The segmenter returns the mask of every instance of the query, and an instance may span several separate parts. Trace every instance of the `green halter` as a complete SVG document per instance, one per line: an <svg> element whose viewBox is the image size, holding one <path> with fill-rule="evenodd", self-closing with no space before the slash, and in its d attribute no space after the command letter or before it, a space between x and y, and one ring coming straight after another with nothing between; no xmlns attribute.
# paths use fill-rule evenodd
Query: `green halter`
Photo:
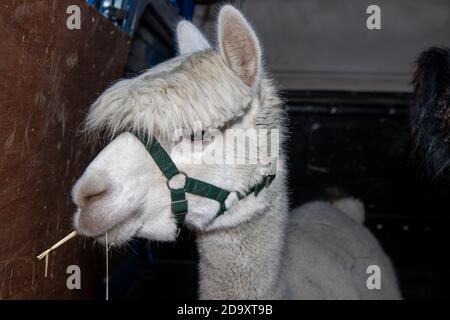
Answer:
<svg viewBox="0 0 450 320"><path fill-rule="evenodd" d="M189 177L183 172L179 171L175 164L167 153L157 140L153 138L150 144L146 137L138 136L157 165L167 179L167 185L170 191L171 197L171 208L179 226L183 223L188 210L188 202L186 198L186 192L217 201L221 206L216 216L222 215L227 209L225 202L231 192L206 182ZM250 188L247 192L243 194L236 192L239 201L240 200L253 193L256 197L261 190L265 187L269 187L275 177L275 174L265 175L262 182ZM169 181L178 174L184 175L186 180L184 187L176 189L170 187Z"/></svg>

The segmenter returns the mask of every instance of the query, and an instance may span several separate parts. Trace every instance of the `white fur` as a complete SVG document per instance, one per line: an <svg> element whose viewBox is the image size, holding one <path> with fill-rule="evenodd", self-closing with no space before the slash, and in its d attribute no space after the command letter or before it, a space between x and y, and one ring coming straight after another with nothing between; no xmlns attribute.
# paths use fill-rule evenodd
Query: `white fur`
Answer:
<svg viewBox="0 0 450 320"><path fill-rule="evenodd" d="M150 138L155 134L163 143L171 140L173 134L182 128L189 134L208 128L221 128L227 123L242 116L252 100L252 93L223 62L219 55L211 49L188 56L181 56L163 63L156 67L145 72L136 78L122 80L105 91L92 105L85 121L85 129L90 136L97 137L103 132L108 138L112 138L125 131L137 133L141 131L147 134Z"/></svg>
<svg viewBox="0 0 450 320"><path fill-rule="evenodd" d="M177 37L178 51L180 55L190 54L201 51L211 48L210 44L199 30L191 23L185 20L183 20L178 23L176 33L177 31Z"/></svg>
<svg viewBox="0 0 450 320"><path fill-rule="evenodd" d="M292 212L288 231L286 256L286 279L289 284L287 295L295 299L401 299L394 270L390 261L373 235L363 226L329 203L325 202L311 202L296 209ZM381 290L368 290L366 282L369 276L366 272L369 265L379 265L381 272ZM357 204L359 200L346 198L342 202Z"/></svg>
<svg viewBox="0 0 450 320"><path fill-rule="evenodd" d="M150 70L134 79L120 81L104 92L92 106L86 120L86 131L94 137L104 133L113 140L91 163L73 188L73 199L78 208L75 218L75 226L81 234L96 237L103 241L101 234L108 230L118 239L116 243L121 244L134 237L173 242L177 233L177 226L170 207L170 195L165 178L140 141L132 133L142 131L158 139L180 169L191 177L203 180L228 190L242 193L263 179L260 166L247 164L189 164L183 161L182 147L191 144L190 140L173 141L168 139L175 129L182 128L191 133L196 132L199 121L202 128L225 129L280 129L281 147L284 139L284 113L275 88L262 71L259 43L251 27L237 10L225 5L219 15L219 52L209 49L180 56ZM257 197L250 195L238 202L231 196L227 201L228 211L215 219L219 204L215 201L187 193L189 209L185 224L196 231L200 256L200 298L398 298L399 294L393 273L388 260L374 239L363 226L348 218L346 214L331 205L306 206L294 212L293 219L289 221L284 153L280 153L277 175L270 188L262 190ZM366 275L363 266L368 263L379 264L383 269L383 289L376 292L364 291ZM190 46L184 43L194 35L185 35L193 29L184 23L180 27L178 43L190 50L199 49L198 41ZM197 158L206 157L220 138L206 144L204 152L192 151ZM244 51L232 41L250 41ZM222 30L230 30L233 36L225 35Z"/></svg>
<svg viewBox="0 0 450 320"><path fill-rule="evenodd" d="M172 189L180 189L185 187L186 181L186 176L180 173L171 178L168 182L168 186Z"/></svg>
<svg viewBox="0 0 450 320"><path fill-rule="evenodd" d="M333 205L343 212L345 213L354 220L359 223L364 223L365 217L365 211L363 203L360 200L352 198L344 198L333 202Z"/></svg>
<svg viewBox="0 0 450 320"><path fill-rule="evenodd" d="M225 201L225 206L228 210L229 209L239 201L239 200L238 196L236 192L231 192L228 196L226 200Z"/></svg>

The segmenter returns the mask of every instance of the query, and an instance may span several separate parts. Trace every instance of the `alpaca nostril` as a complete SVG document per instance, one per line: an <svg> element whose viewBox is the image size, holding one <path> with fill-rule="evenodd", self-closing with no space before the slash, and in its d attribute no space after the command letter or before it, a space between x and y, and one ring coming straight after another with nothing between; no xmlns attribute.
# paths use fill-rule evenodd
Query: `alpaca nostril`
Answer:
<svg viewBox="0 0 450 320"><path fill-rule="evenodd" d="M108 178L105 173L101 172L97 172L84 178L77 182L76 186L74 187L73 198L74 201L77 206L82 207L90 202L99 200L106 195L111 188L111 184Z"/></svg>
<svg viewBox="0 0 450 320"><path fill-rule="evenodd" d="M106 190L93 194L86 194L82 197L84 197L84 201L82 202L86 203L90 201L95 200L100 198L107 193L108 190Z"/></svg>

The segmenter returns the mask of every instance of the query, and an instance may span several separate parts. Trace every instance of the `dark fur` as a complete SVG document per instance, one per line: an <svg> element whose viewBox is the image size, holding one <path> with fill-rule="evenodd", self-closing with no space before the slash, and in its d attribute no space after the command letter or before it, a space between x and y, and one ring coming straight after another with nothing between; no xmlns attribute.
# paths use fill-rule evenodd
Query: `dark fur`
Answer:
<svg viewBox="0 0 450 320"><path fill-rule="evenodd" d="M424 154L429 168L434 175L448 175L450 164L450 50L447 48L431 48L422 53L417 61L417 68L415 72L413 82L414 90L411 108L411 114L412 132L416 147L416 151L422 150Z"/></svg>

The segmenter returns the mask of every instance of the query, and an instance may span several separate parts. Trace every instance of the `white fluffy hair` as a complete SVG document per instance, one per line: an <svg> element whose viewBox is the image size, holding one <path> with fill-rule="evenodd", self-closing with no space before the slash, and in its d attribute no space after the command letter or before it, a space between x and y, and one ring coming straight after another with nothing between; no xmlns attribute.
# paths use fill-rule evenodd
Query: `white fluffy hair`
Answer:
<svg viewBox="0 0 450 320"><path fill-rule="evenodd" d="M90 136L97 137L101 133L106 134L106 138L110 139L125 131L146 133L149 138L156 136L161 140L168 141L177 129L182 129L189 134L208 128L221 128L228 122L243 115L252 99L253 90L244 84L223 62L219 54L211 49L207 49L189 56L180 56L145 72L136 78L121 80L104 92L91 107L83 127Z"/></svg>

